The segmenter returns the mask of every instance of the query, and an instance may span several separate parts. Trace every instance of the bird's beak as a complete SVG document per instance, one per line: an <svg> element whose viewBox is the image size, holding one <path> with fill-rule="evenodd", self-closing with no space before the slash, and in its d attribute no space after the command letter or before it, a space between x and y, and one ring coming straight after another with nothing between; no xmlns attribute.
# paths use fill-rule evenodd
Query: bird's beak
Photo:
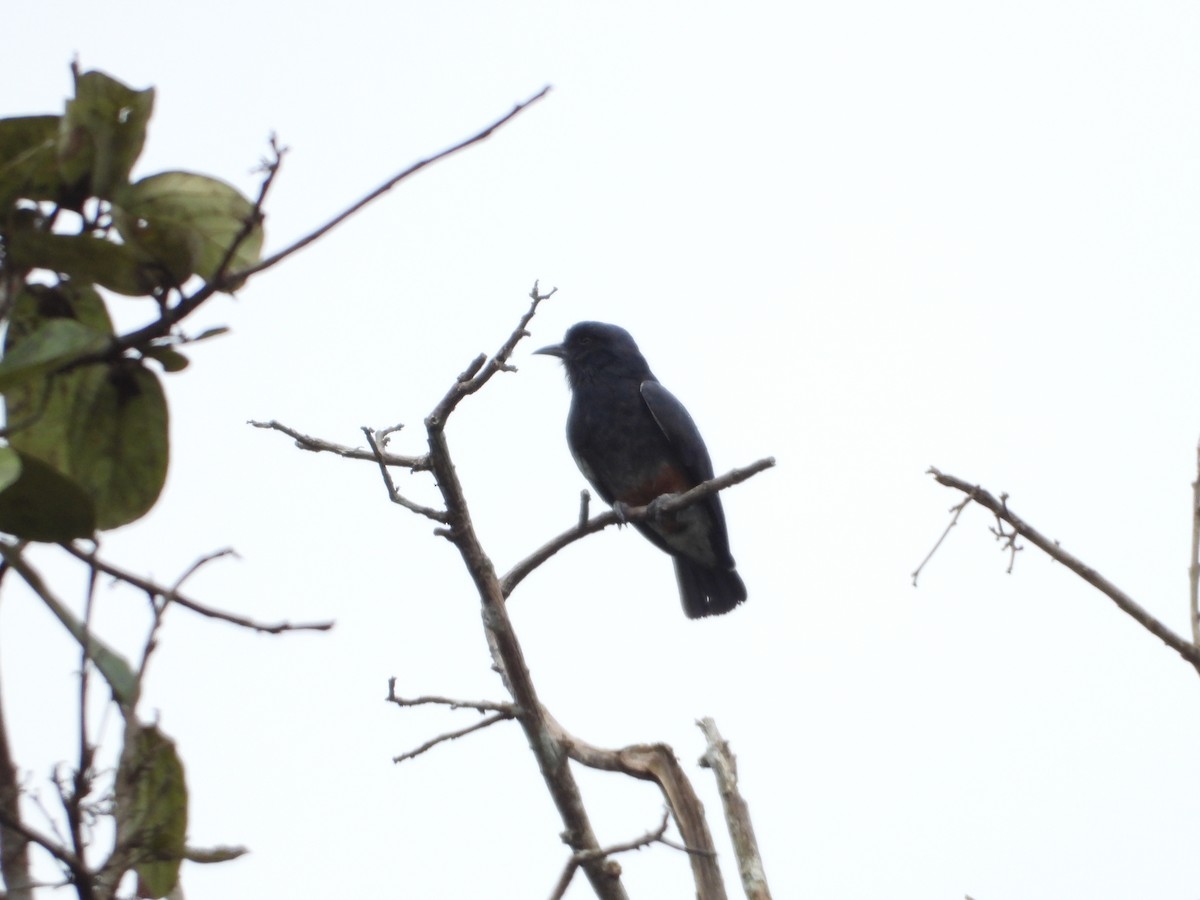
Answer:
<svg viewBox="0 0 1200 900"><path fill-rule="evenodd" d="M565 351L562 344L550 345L534 351L534 355L547 355L556 357L562 360L565 356Z"/></svg>

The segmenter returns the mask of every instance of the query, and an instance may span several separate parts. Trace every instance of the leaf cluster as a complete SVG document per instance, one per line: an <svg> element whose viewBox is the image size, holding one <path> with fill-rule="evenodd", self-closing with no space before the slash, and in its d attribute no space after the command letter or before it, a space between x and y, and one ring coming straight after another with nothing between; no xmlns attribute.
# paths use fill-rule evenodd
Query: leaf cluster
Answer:
<svg viewBox="0 0 1200 900"><path fill-rule="evenodd" d="M185 286L201 284L200 290L234 290L238 279L228 276L258 261L264 236L258 207L224 181L192 172L168 171L133 180L130 174L143 148L154 101L154 89L135 90L99 71L75 72L75 93L61 114L0 118L0 311L7 326L0 363L0 388L5 402L7 446L0 447L0 531L31 541L65 541L133 522L151 509L165 483L169 454L167 406L158 374L146 365L150 359L170 373L188 365L171 334L146 338L128 347L115 335L107 304L121 296L153 299L163 313L186 299Z"/></svg>
<svg viewBox="0 0 1200 900"><path fill-rule="evenodd" d="M68 542L134 522L152 509L165 483L169 457L168 410L160 375L187 367L177 322L215 293L235 290L260 257L263 240L261 207L218 178L171 170L135 179L131 174L143 148L154 103L154 89L134 90L102 72L73 70L75 91L61 114L0 118L0 321L4 325L0 379L5 418L0 451L0 575L11 567L39 594L107 684L125 719L124 745L109 808L115 816L116 846L98 868L89 870L78 838L74 851L42 842L67 867L69 880L102 889L87 896L113 896L127 871L137 872L139 897L164 897L176 889L180 864L186 854L187 792L182 763L173 743L153 725L139 723L136 711L144 665L134 666L97 638L49 589L21 555L25 542ZM153 301L156 316L150 325L128 335L117 335L108 304L128 302L127 297ZM87 791L76 791L70 801L77 815ZM0 825L14 814L0 808Z"/></svg>

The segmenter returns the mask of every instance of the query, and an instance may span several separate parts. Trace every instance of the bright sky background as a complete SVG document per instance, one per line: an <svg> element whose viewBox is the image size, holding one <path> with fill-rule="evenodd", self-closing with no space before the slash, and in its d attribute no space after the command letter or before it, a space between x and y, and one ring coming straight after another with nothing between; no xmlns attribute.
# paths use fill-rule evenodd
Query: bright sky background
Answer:
<svg viewBox="0 0 1200 900"><path fill-rule="evenodd" d="M505 699L485 653L475 597L455 551L424 522L389 504L371 465L306 454L245 420L274 418L328 440L361 444L360 425L411 424L394 449L421 450L420 422L475 353L496 349L524 310L532 282L558 287L506 375L459 407L448 434L482 539L501 571L573 521L583 483L564 444L567 389L556 361L528 355L585 317L617 322L632 331L660 379L692 409L719 471L773 454L779 466L724 495L732 542L751 599L731 616L695 623L682 616L669 560L630 530L607 532L563 552L520 587L510 607L545 703L571 731L599 745L665 740L674 746L708 807L733 897L737 878L695 719L711 714L733 745L776 898L1194 898L1200 893L1200 683L1195 672L1093 590L1030 547L1010 574L981 509L969 510L914 589L909 579L960 499L923 474L930 464L1011 496L1010 506L1185 633L1191 490L1200 425L1200 6L1190 2L608 3L601 8L549 3L144 4L61 2L7 8L1 115L60 110L71 58L159 94L139 174L181 167L223 177L250 193L271 131L292 148L269 205L268 248L278 249L412 162L464 138L550 82L552 94L482 145L426 171L301 255L188 321L189 331L226 323L233 334L194 348L189 370L167 378L174 454L169 484L152 516L105 539L106 557L169 583L200 555L231 545L242 559L211 564L187 583L194 598L264 620L337 618L332 635L263 638L173 610L163 632L143 709L177 740L190 781L193 844L246 843L253 854L232 864L184 869L189 900L264 897L547 897L567 856L557 818L518 727L500 725L397 767L390 758L475 715L399 710L382 702L391 675L402 693ZM46 611L7 579L0 617L3 696L19 762L48 807L50 765L74 758L77 650ZM578 774L603 843L627 840L656 826L663 805L654 787L586 771ZM687 860L661 846L621 858L632 897L692 897ZM120 589L103 595L101 632L132 653L144 636L143 599ZM37 556L65 597L82 598L83 571L49 553ZM153 315L144 302L114 300L121 321L132 326ZM401 477L402 489L431 499L425 478ZM591 896L581 877L568 896Z"/></svg>

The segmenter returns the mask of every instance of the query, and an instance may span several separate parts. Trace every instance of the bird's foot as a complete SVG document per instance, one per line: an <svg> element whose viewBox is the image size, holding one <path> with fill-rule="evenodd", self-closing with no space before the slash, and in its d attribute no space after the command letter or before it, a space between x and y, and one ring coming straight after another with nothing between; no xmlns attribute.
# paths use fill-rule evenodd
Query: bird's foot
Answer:
<svg viewBox="0 0 1200 900"><path fill-rule="evenodd" d="M625 503L619 500L612 503L612 509L618 520L618 527L624 527L629 522L629 511L632 507Z"/></svg>

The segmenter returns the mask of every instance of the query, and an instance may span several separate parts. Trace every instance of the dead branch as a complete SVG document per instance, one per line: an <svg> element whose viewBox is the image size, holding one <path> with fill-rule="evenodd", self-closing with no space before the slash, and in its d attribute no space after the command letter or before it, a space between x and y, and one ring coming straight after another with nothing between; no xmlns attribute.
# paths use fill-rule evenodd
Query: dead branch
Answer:
<svg viewBox="0 0 1200 900"><path fill-rule="evenodd" d="M199 614L263 633L278 634L286 632L307 630L324 631L333 627L333 621L295 624L286 622L271 624L260 623L247 618L208 607L184 596L174 589L160 585L99 559L95 553L83 550L74 544L62 543L63 549L91 567L138 589L153 597L158 597L180 605ZM185 576L195 569L195 564Z"/></svg>
<svg viewBox="0 0 1200 900"><path fill-rule="evenodd" d="M546 716L555 740L574 761L591 768L622 773L641 780L651 781L657 784L676 822L688 853L699 900L726 900L727 896L711 834L708 827L703 805L670 747L665 744L638 744L615 750L600 748L581 740L565 730L548 712Z"/></svg>
<svg viewBox="0 0 1200 900"><path fill-rule="evenodd" d="M275 420L265 422L250 420L246 423L257 428L275 430L292 437L298 448L313 452L329 452L345 458L381 463L387 466L405 468L415 472L429 469L427 457L408 457L387 452L381 447L379 454L370 450L338 444L301 433ZM397 430L398 426L393 427L376 432L376 436Z"/></svg>
<svg viewBox="0 0 1200 900"><path fill-rule="evenodd" d="M916 588L920 573L935 554L958 521L963 511L970 503L974 496L969 495L950 509L953 516L943 532L926 556L912 574L912 583Z"/></svg>
<svg viewBox="0 0 1200 900"><path fill-rule="evenodd" d="M443 524L448 523L449 519L446 512L421 505L409 500L399 493L383 458L382 450L372 429L364 426L362 430L369 444L377 462L391 501L411 511Z"/></svg>
<svg viewBox="0 0 1200 900"><path fill-rule="evenodd" d="M1037 547L1107 596L1124 612L1175 651L1200 672L1200 649L1180 636L1094 569L1061 548L1058 543L1047 538L1010 510L1004 500L998 499L982 488L931 467L928 472L940 483L967 494L969 499L991 511L1000 522L1007 523L1013 530L1014 535L1018 535Z"/></svg>
<svg viewBox="0 0 1200 900"><path fill-rule="evenodd" d="M443 534L457 547L478 593L485 632L504 681L521 712L517 719L525 733L548 789L565 826L565 840L576 853L601 849L565 754L553 736L509 616L496 572L474 529L466 499L454 466L445 433L446 419L463 398L476 391L506 365L538 303L548 295L540 295L535 284L532 306L491 362L478 356L456 381L425 421L429 443L431 468L446 506L450 524ZM618 873L604 864L603 858L588 858L579 862L600 900L628 900Z"/></svg>
<svg viewBox="0 0 1200 900"><path fill-rule="evenodd" d="M428 695L415 698L402 698L395 694L396 677L388 679L388 693L386 701L402 707L412 707L424 705L442 705L452 710L463 709L471 709L481 713L494 712L503 712L515 717L519 713L519 709L510 703L490 701L471 701Z"/></svg>
<svg viewBox="0 0 1200 900"><path fill-rule="evenodd" d="M439 744L459 738L476 731L483 729L499 722L513 719L515 714L512 710L493 714L469 726L450 732L444 733L425 742L416 748L393 757L393 763L399 763L416 757L426 752Z"/></svg>
<svg viewBox="0 0 1200 900"><path fill-rule="evenodd" d="M713 719L705 716L697 724L706 737L707 747L699 765L712 769L716 778L731 838L737 859L743 888L748 900L772 900L747 804L739 791L736 760L728 744L721 736Z"/></svg>
<svg viewBox="0 0 1200 900"><path fill-rule="evenodd" d="M570 884L573 877L580 864L586 859L601 857L606 858L616 854L640 849L655 843L671 843L664 838L669 819L669 812L665 812L658 828L630 841L610 846L594 852L575 853L570 857L556 886L549 900L561 900Z"/></svg>
<svg viewBox="0 0 1200 900"><path fill-rule="evenodd" d="M509 112L480 131L448 148L413 164L366 195L330 220L282 250L246 269L231 274L230 278L243 280L251 275L272 267L320 238L362 209L420 170L488 138L497 130L524 110L543 98L552 88L547 84L537 94L518 104Z"/></svg>

